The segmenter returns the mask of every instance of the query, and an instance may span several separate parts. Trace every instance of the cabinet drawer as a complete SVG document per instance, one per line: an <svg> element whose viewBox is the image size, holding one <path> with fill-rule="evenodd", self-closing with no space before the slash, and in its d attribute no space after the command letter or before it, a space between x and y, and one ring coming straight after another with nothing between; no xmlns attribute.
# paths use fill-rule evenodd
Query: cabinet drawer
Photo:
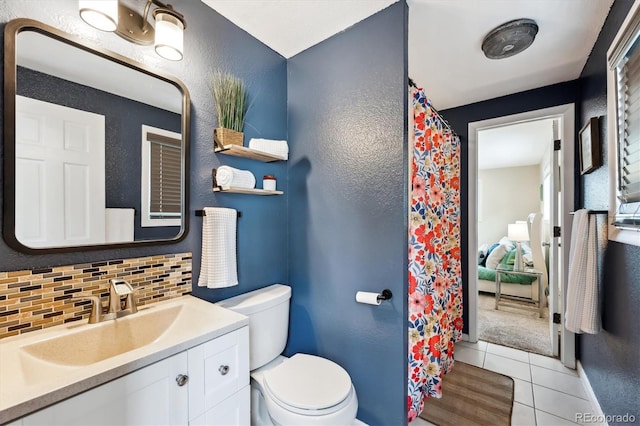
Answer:
<svg viewBox="0 0 640 426"><path fill-rule="evenodd" d="M248 326L240 329L188 350L189 377L189 420L198 418L231 395L249 385L249 339Z"/></svg>
<svg viewBox="0 0 640 426"><path fill-rule="evenodd" d="M250 425L250 386L248 385L235 394L229 397L211 409L207 411L199 417L189 422L190 426L217 426L240 425Z"/></svg>

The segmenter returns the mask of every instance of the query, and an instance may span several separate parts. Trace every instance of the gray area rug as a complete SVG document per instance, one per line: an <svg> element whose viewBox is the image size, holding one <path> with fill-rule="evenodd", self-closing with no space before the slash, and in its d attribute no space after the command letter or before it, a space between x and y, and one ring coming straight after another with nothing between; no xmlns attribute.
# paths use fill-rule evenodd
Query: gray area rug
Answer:
<svg viewBox="0 0 640 426"><path fill-rule="evenodd" d="M442 398L427 398L420 417L435 425L442 426L482 426L486 425L499 426L507 426L511 424L514 396L514 380L510 377L458 361L456 361L451 371L447 374L442 382Z"/></svg>
<svg viewBox="0 0 640 426"><path fill-rule="evenodd" d="M550 340L548 313L547 307L542 318L538 318L538 310L533 305L521 302L502 299L498 310L494 310L495 296L480 293L478 297L478 335L480 340L548 356L552 356Z"/></svg>

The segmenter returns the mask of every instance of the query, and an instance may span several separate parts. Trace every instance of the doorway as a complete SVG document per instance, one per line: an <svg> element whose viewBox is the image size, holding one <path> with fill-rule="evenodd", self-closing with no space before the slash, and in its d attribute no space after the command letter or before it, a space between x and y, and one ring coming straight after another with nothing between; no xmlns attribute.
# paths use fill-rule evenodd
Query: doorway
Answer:
<svg viewBox="0 0 640 426"><path fill-rule="evenodd" d="M548 267L551 230L552 193L559 191L550 188L555 181L551 179L554 143L554 127L558 127L558 118L544 118L481 129L477 132L478 159L477 164L477 180L478 290L478 338L483 341L549 356L557 356L557 342L552 341L554 330L548 314ZM501 275L499 304L496 305L496 269L505 269L513 272ZM522 266L516 267L517 246L519 246Z"/></svg>
<svg viewBox="0 0 640 426"><path fill-rule="evenodd" d="M553 208L554 202L550 204L548 215L550 222L549 227L560 227L561 236L556 238L551 235L548 240L551 244L549 251L549 295L548 300L549 310L550 344L559 340L559 344L551 348L555 354L559 354L564 365L575 369L575 343L574 335L552 321L554 317L560 315L560 323L562 323L564 300L566 292L568 252L570 244L562 244L562 239L569 241L571 218L569 214L573 210L574 198L574 123L575 109L573 103L529 112L469 123L469 153L468 198L469 202L468 223L468 263L467 261L469 299L468 308L469 333L465 338L474 343L478 340L478 295L478 249L479 245L478 230L478 219L486 220L479 208L479 199L478 192L488 190L478 185L478 136L480 132L512 124L544 120L551 120L557 123L553 131L553 141L569 141L565 143L556 143L558 149L549 157L557 162L558 166L549 165L549 179L556 178L559 192L556 212ZM544 206L540 205L540 211L544 210Z"/></svg>

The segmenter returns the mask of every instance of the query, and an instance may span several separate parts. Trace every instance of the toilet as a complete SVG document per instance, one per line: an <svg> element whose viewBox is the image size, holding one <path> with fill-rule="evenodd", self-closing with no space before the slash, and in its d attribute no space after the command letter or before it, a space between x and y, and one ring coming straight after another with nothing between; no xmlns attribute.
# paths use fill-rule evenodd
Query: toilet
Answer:
<svg viewBox="0 0 640 426"><path fill-rule="evenodd" d="M221 301L218 305L249 317L251 386L251 422L252 426L265 425L352 425L355 421L358 407L357 396L349 375L341 366L327 359L317 356L299 353L288 358L281 355L287 342L291 288L285 285L277 284Z"/></svg>

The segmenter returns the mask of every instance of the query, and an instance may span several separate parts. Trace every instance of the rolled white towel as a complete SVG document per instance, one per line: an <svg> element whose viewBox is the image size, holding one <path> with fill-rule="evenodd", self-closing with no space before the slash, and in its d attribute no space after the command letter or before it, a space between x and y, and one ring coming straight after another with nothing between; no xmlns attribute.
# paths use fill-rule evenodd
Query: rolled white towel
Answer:
<svg viewBox="0 0 640 426"><path fill-rule="evenodd" d="M286 140L276 140L256 138L251 138L249 142L249 148L276 155L284 157L287 160L289 151L288 144Z"/></svg>
<svg viewBox="0 0 640 426"><path fill-rule="evenodd" d="M255 176L250 171L238 169L228 166L220 166L216 172L216 184L226 191L232 187L243 188L255 188L256 182Z"/></svg>

